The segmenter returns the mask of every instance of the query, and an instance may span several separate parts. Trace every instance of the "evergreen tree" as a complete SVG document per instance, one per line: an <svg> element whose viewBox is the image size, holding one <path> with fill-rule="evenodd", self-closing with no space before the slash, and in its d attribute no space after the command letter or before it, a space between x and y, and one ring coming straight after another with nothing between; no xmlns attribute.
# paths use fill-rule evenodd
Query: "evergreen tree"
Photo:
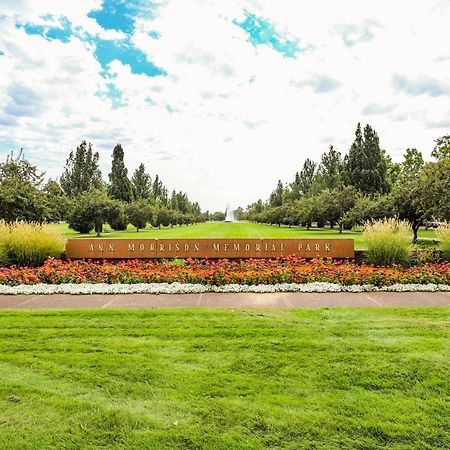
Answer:
<svg viewBox="0 0 450 450"><path fill-rule="evenodd" d="M276 189L271 193L269 201L269 206L274 207L281 206L283 201L283 193L284 189L281 180L279 180Z"/></svg>
<svg viewBox="0 0 450 450"><path fill-rule="evenodd" d="M142 199L149 199L151 192L151 179L150 175L146 173L144 164L142 162L135 171L131 180L133 194L133 198L137 200Z"/></svg>
<svg viewBox="0 0 450 450"><path fill-rule="evenodd" d="M300 199L302 195L301 192L301 187L300 176L298 172L297 171L294 178L294 182L290 184L291 191L290 194L291 199L294 200Z"/></svg>
<svg viewBox="0 0 450 450"><path fill-rule="evenodd" d="M163 193L164 186L160 179L158 174L157 173L153 182L151 191L151 195L153 202L158 203L160 200Z"/></svg>
<svg viewBox="0 0 450 450"><path fill-rule="evenodd" d="M130 202L132 199L132 187L127 175L128 171L124 163L124 152L121 145L117 144L114 148L113 152L111 173L109 175L110 185L108 191L110 197L119 200L126 202Z"/></svg>
<svg viewBox="0 0 450 450"><path fill-rule="evenodd" d="M66 195L73 198L80 194L88 191L93 188L100 189L102 185L101 173L98 166L98 161L99 157L98 152L93 153L91 143L87 144L86 141L83 141L77 148L75 152L71 151L67 160L63 173L60 178L60 185Z"/></svg>
<svg viewBox="0 0 450 450"><path fill-rule="evenodd" d="M313 161L311 159L307 158L304 163L303 167L299 174L298 181L298 187L301 197L309 194L311 190L315 177L317 164Z"/></svg>
<svg viewBox="0 0 450 450"><path fill-rule="evenodd" d="M345 160L345 183L353 186L362 193L367 194L386 193L389 188L387 180L387 170L386 163L379 145L379 139L377 134L369 124L364 129L364 137L363 137L360 124L358 123L355 135L355 139Z"/></svg>
<svg viewBox="0 0 450 450"><path fill-rule="evenodd" d="M329 188L330 190L338 188L342 186L342 169L343 164L340 152L336 151L332 145L330 145L330 150L322 155L315 182L315 187L314 191L318 192Z"/></svg>

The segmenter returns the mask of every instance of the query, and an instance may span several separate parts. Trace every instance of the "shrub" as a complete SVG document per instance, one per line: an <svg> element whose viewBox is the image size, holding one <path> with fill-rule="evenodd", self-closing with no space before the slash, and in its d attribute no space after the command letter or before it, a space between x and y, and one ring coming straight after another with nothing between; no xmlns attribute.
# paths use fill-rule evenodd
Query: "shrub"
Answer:
<svg viewBox="0 0 450 450"><path fill-rule="evenodd" d="M112 201L107 215L107 221L113 230L119 231L123 231L127 229L128 223L128 218L125 212L125 207L123 203L119 201Z"/></svg>
<svg viewBox="0 0 450 450"><path fill-rule="evenodd" d="M447 223L440 225L436 232L440 242L440 248L444 254L444 258L450 261L450 223Z"/></svg>
<svg viewBox="0 0 450 450"><path fill-rule="evenodd" d="M48 225L44 225L34 222L17 221L10 224L1 223L2 243L3 250L6 257L6 262L22 266L37 266L43 264L48 257L60 258L64 249L64 241L60 235Z"/></svg>
<svg viewBox="0 0 450 450"><path fill-rule="evenodd" d="M9 234L9 228L5 221L1 220L3 221L0 221L0 266L4 266L8 265L7 248L7 242Z"/></svg>
<svg viewBox="0 0 450 450"><path fill-rule="evenodd" d="M143 200L137 200L128 205L126 209L126 213L131 224L136 227L136 231L145 228L148 222L152 222L153 214L151 207Z"/></svg>
<svg viewBox="0 0 450 450"><path fill-rule="evenodd" d="M412 229L408 222L390 218L365 223L363 231L367 247L367 262L382 266L397 264L405 265L409 262L412 249Z"/></svg>

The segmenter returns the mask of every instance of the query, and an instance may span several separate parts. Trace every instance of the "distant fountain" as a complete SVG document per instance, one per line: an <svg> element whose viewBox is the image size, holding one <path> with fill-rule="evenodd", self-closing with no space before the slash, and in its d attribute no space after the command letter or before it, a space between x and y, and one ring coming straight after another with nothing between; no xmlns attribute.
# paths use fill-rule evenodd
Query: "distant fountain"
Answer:
<svg viewBox="0 0 450 450"><path fill-rule="evenodd" d="M225 222L235 222L235 218L234 211L231 209L229 204L228 203L225 213Z"/></svg>

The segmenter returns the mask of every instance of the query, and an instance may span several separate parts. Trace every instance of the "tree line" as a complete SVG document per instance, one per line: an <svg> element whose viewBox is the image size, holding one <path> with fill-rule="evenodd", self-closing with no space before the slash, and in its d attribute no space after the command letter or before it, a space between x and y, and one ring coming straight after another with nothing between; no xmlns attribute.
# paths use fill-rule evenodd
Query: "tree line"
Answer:
<svg viewBox="0 0 450 450"><path fill-rule="evenodd" d="M111 171L108 176L109 182L104 182L99 166L99 153L92 150L92 144L83 141L75 150L71 151L59 180L49 180L44 184L44 174L25 158L22 151L16 157L12 152L0 166L0 218L8 222L19 220L42 222L67 222L72 229L84 233L94 230L99 234L106 222L115 230L125 230L130 222L138 231L149 223L155 227L193 224L207 220L209 213L202 213L199 203L191 201L186 193L174 190L170 194L158 175L152 179L142 162L130 178L124 160L124 150L119 143L113 148Z"/></svg>
<svg viewBox="0 0 450 450"><path fill-rule="evenodd" d="M338 226L340 231L359 225L368 220L395 217L410 222L416 240L419 227L427 221L435 220L450 221L450 134L437 139L432 153L433 161L425 162L420 151L414 148L406 149L401 163L394 163L389 155L380 147L379 138L375 130L368 124L362 129L358 123L355 133L355 139L345 157L332 146L321 157L318 163L308 158L291 183L283 184L281 179L266 201L260 200L249 205L244 213L240 214L240 218L262 223L282 225L311 227L314 222L319 228L327 225L331 227Z"/></svg>

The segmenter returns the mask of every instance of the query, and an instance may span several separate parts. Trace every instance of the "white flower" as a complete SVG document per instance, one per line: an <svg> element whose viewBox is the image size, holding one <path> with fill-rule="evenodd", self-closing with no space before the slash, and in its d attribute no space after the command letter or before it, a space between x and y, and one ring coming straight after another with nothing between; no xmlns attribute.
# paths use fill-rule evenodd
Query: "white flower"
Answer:
<svg viewBox="0 0 450 450"><path fill-rule="evenodd" d="M397 292L421 292L450 291L450 285L438 284L395 284L390 286L378 287L371 285L342 285L334 283L314 282L302 284L285 283L270 285L252 285L230 284L220 286L197 284L167 283L112 284L61 284L57 285L49 284L44 284L9 286L0 285L0 295L17 295L21 294L32 295L63 294L131 294L135 293L158 294L183 294L213 292L222 293L263 293L286 292L315 292L319 293L334 292L374 292L378 291Z"/></svg>

